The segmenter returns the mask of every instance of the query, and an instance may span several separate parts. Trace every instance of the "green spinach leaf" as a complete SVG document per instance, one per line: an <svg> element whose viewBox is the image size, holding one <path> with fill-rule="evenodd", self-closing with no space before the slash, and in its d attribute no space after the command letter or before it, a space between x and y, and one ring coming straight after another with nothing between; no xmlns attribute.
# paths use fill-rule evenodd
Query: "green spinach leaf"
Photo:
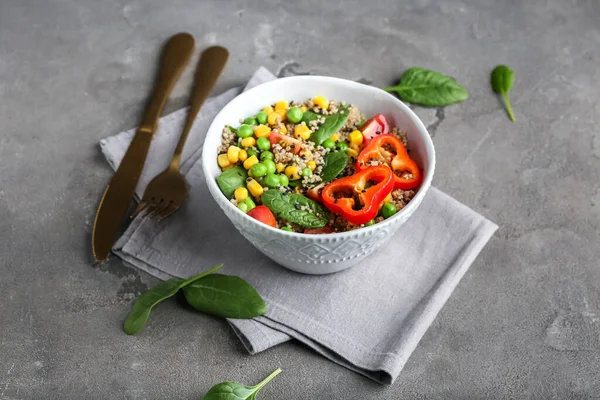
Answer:
<svg viewBox="0 0 600 400"><path fill-rule="evenodd" d="M331 181L337 177L346 168L349 158L345 151L336 151L334 152L329 152L325 158L325 163L323 168L322 177L322 182L327 182Z"/></svg>
<svg viewBox="0 0 600 400"><path fill-rule="evenodd" d="M123 326L124 331L130 335L137 334L145 324L149 317L152 308L162 301L176 294L182 288L220 269L223 265L221 264L216 267L192 277L186 280L178 278L173 278L158 284L141 295L136 300Z"/></svg>
<svg viewBox="0 0 600 400"><path fill-rule="evenodd" d="M315 120L320 119L323 115L316 113L312 111L309 110L303 113L302 121L306 123L308 125L309 122Z"/></svg>
<svg viewBox="0 0 600 400"><path fill-rule="evenodd" d="M237 133L237 129L229 125L227 126L230 131L234 133Z"/></svg>
<svg viewBox="0 0 600 400"><path fill-rule="evenodd" d="M201 312L225 318L248 319L265 314L266 310L266 306L264 301L256 290L244 280L236 276L232 276L217 274L212 274L194 282L183 288L184 295L188 303L197 310Z"/></svg>
<svg viewBox="0 0 600 400"><path fill-rule="evenodd" d="M282 371L278 368L260 383L254 386L246 386L237 382L222 382L212 387L201 400L251 400L256 399L257 393L270 381Z"/></svg>
<svg viewBox="0 0 600 400"><path fill-rule="evenodd" d="M340 106L338 113L324 116L325 120L322 124L320 124L317 130L311 134L309 139L317 145L321 145L322 143L340 130L345 124L347 120L349 115L348 106Z"/></svg>
<svg viewBox="0 0 600 400"><path fill-rule="evenodd" d="M261 198L264 205L268 207L271 211L279 217L307 228L322 228L329 222L328 211L316 202L304 196L297 194L284 194L277 190L272 189L263 193ZM308 210L302 209L307 207Z"/></svg>
<svg viewBox="0 0 600 400"><path fill-rule="evenodd" d="M233 196L235 189L245 186L245 181L247 178L247 172L244 168L240 166L236 166L227 170L223 172L218 176L216 180L219 187L225 196L229 199Z"/></svg>
<svg viewBox="0 0 600 400"><path fill-rule="evenodd" d="M509 116L511 121L515 122L516 120L508 97L508 93L511 89L513 85L514 81L514 73L508 66L502 65L498 65L493 69L491 76L491 82L493 90L497 93L501 94L503 98Z"/></svg>
<svg viewBox="0 0 600 400"><path fill-rule="evenodd" d="M418 67L413 67L404 72L398 85L392 87L384 88L385 91L391 92L395 92L400 99L409 103L425 106L438 107L445 106L463 101L468 98L468 92L459 84L453 79L440 73Z"/></svg>

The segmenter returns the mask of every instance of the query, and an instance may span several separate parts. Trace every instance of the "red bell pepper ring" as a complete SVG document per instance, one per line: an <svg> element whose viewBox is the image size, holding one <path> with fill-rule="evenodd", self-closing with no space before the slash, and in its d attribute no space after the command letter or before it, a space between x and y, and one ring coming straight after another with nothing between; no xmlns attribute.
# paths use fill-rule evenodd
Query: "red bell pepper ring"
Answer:
<svg viewBox="0 0 600 400"><path fill-rule="evenodd" d="M369 142L372 139L377 136L389 133L389 125L384 115L382 114L378 114L373 117L364 123L359 129L363 134L363 139L365 143Z"/></svg>
<svg viewBox="0 0 600 400"><path fill-rule="evenodd" d="M306 196L315 201L320 202L322 201L321 194L323 187L324 189L325 183L322 183L310 189L306 192Z"/></svg>
<svg viewBox="0 0 600 400"><path fill-rule="evenodd" d="M376 217L380 205L391 192L394 187L394 175L389 167L381 165L379 166L371 166L353 175L335 180L327 185L322 192L323 205L331 211L344 217L348 222L358 225L367 223ZM368 183L375 183L368 187Z"/></svg>
<svg viewBox="0 0 600 400"><path fill-rule="evenodd" d="M269 137L271 145L277 144L281 144L285 148L286 146L290 146L291 151L296 154L298 154L302 147L302 143L300 140L273 130L271 132Z"/></svg>
<svg viewBox="0 0 600 400"><path fill-rule="evenodd" d="M274 214L265 206L262 205L255 207L249 211L248 211L247 215L265 224L275 228L277 227L277 223Z"/></svg>
<svg viewBox="0 0 600 400"><path fill-rule="evenodd" d="M416 163L410 158L403 144L399 138L390 134L377 136L362 150L357 159L356 169L359 171L369 167L371 161L377 161L381 164L384 163L390 167L394 174L394 189L402 189L404 190L413 189L419 186L422 179L422 175L420 170Z"/></svg>

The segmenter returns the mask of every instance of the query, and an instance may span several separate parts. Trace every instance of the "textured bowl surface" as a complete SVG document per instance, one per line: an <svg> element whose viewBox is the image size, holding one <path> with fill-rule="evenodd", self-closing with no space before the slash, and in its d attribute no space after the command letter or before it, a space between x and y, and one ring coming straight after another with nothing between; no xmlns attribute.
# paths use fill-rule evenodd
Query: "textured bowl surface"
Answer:
<svg viewBox="0 0 600 400"><path fill-rule="evenodd" d="M410 109L395 97L377 88L342 79L318 76L300 76L279 79L260 85L241 94L224 107L212 123L208 131L203 148L202 162L207 184L212 196L234 225L256 248L281 265L294 271L310 274L326 274L340 271L360 262L391 237L419 206L431 184L435 166L435 153L432 141L424 125ZM392 127L397 127L407 132L412 157L423 170L424 179L419 191L406 207L389 219L372 226L342 233L311 235L288 232L273 228L252 219L228 201L217 186L216 177L221 173L217 163L217 149L221 142L222 129L226 125L238 126L240 118L246 118L268 105L280 100L301 102L318 94L327 98L354 104L367 118L379 113L384 114Z"/></svg>

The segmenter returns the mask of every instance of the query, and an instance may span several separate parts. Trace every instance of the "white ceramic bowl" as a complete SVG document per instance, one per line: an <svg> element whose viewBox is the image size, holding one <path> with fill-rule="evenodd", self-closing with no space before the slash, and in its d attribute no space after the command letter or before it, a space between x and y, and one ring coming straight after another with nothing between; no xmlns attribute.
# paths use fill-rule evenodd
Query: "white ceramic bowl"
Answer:
<svg viewBox="0 0 600 400"><path fill-rule="evenodd" d="M435 165L435 153L432 141L423 123L406 105L393 96L380 89L343 79L319 76L298 76L279 79L263 84L243 93L228 103L216 117L209 128L203 148L202 163L209 190L215 200L237 229L259 250L279 264L294 271L310 274L327 274L343 270L360 262L390 238L415 211L422 201L431 184ZM222 128L226 125L238 126L240 119L253 115L265 106L281 100L302 102L318 94L331 99L356 105L367 118L383 112L392 127L397 127L407 132L412 157L423 170L423 182L418 192L405 208L392 217L376 225L342 233L324 234L302 234L283 231L266 225L248 216L232 204L221 192L216 183L216 177L221 173L217 163L217 149L221 141Z"/></svg>

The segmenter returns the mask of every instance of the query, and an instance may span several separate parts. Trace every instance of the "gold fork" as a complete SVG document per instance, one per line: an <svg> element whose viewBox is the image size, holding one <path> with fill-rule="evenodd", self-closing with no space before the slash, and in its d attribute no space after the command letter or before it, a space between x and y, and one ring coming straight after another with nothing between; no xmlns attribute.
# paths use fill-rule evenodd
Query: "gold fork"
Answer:
<svg viewBox="0 0 600 400"><path fill-rule="evenodd" d="M154 178L148 185L140 202L132 215L132 219L137 216L161 220L173 214L183 203L187 197L188 193L187 185L184 177L179 170L182 152L187 138L196 117L200 109L220 75L228 58L228 52L224 47L214 46L205 50L201 55L195 75L191 101L184 127L168 168Z"/></svg>

